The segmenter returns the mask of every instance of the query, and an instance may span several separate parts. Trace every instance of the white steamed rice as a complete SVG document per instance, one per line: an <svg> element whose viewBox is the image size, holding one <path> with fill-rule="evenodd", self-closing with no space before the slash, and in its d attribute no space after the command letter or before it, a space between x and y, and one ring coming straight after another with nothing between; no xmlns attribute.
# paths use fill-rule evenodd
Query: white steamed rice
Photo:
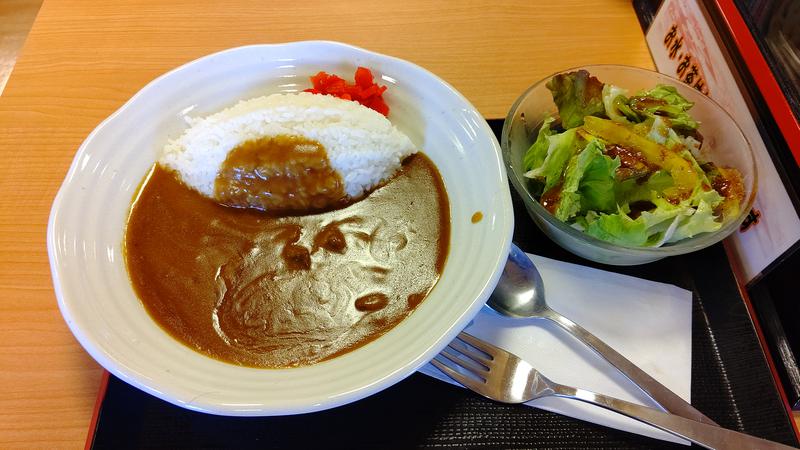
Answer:
<svg viewBox="0 0 800 450"><path fill-rule="evenodd" d="M186 184L213 199L215 179L229 152L243 142L260 138L281 135L297 135L320 142L326 149L331 166L344 180L346 195L358 197L392 175L400 166L402 159L417 151L408 137L394 127L388 119L379 113L352 101L343 100L332 96L307 93L278 94L242 101L234 106L204 118L190 119L191 127L178 139L170 141L164 148L160 163L176 171Z"/></svg>

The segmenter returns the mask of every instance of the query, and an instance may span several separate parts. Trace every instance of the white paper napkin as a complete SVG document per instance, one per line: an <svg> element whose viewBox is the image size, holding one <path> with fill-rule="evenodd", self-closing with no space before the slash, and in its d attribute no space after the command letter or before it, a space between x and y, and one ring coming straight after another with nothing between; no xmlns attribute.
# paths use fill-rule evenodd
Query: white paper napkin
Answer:
<svg viewBox="0 0 800 450"><path fill-rule="evenodd" d="M684 399L690 401L692 292L674 286L562 262L530 254L544 281L547 302L554 309L587 329ZM648 406L656 406L651 400L612 366L579 341L549 321L538 319L512 319L503 317L484 307L465 331L511 352L530 363L547 377L558 383L582 388ZM625 417L579 401L550 397L526 403L528 405L594 423L651 437L686 444L690 443L662 431ZM428 363L419 372L456 385L456 383Z"/></svg>

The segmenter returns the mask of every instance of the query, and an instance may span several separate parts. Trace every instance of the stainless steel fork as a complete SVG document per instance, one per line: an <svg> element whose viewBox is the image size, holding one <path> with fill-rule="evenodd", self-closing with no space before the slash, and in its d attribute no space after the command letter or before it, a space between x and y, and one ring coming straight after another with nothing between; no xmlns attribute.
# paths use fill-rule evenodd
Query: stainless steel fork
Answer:
<svg viewBox="0 0 800 450"><path fill-rule="evenodd" d="M758 438L734 431L688 419L600 394L559 384L549 380L528 363L509 352L462 332L452 343L431 362L440 370L459 383L490 399L507 403L521 403L548 396L555 396L573 399L596 405L643 422L707 448L718 449L788 449L792 447Z"/></svg>

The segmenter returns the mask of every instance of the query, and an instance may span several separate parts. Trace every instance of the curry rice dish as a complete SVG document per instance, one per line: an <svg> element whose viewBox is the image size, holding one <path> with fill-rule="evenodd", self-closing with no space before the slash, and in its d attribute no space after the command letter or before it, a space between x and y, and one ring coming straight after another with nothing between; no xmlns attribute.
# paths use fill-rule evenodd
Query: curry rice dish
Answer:
<svg viewBox="0 0 800 450"><path fill-rule="evenodd" d="M284 94L247 101L195 123L181 138L166 145L164 154L142 183L132 205L125 235L126 263L134 289L152 318L174 338L199 352L230 363L254 367L279 368L308 365L340 355L376 339L404 319L423 301L441 275L449 247L450 219L448 199L438 169L423 153L416 153L409 140L379 114L356 103L316 94Z"/></svg>

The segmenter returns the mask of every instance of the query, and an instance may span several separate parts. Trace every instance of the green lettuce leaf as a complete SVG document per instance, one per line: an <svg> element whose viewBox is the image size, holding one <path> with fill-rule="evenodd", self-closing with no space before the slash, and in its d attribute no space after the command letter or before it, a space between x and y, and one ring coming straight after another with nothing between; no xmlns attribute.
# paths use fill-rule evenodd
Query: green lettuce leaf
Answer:
<svg viewBox="0 0 800 450"><path fill-rule="evenodd" d="M625 111L624 106L627 106L628 100L625 96L628 94L628 90L609 84L604 84L602 91L602 98L605 112L609 119L619 122L628 122L625 112L629 111L633 113L628 107Z"/></svg>
<svg viewBox="0 0 800 450"><path fill-rule="evenodd" d="M689 101L679 94L677 90L674 86L664 85L657 85L656 87L643 93L643 96L646 96L666 101L670 105L679 108L683 111L688 111L695 104Z"/></svg>
<svg viewBox="0 0 800 450"><path fill-rule="evenodd" d="M680 221L672 234L665 241L671 243L695 236L695 235L706 232L712 232L718 230L722 224L718 221L714 215L712 206L704 200L700 200L699 204L693 214L685 218Z"/></svg>
<svg viewBox="0 0 800 450"><path fill-rule="evenodd" d="M565 171L564 181L561 187L560 197L554 214L559 220L567 221L573 217L580 211L585 208L585 201L601 204L603 208L589 208L593 209L612 209L614 205L613 189L614 171L618 163L602 154L604 146L597 140L591 140L584 149L570 159ZM589 193L589 198L586 197L585 193Z"/></svg>
<svg viewBox="0 0 800 450"><path fill-rule="evenodd" d="M703 232L714 231L720 228L721 224L713 214L714 208L724 200L715 190L705 190L701 188L694 192L692 196L676 205L671 203L659 196L658 191L651 191L652 196L650 201L656 206L653 210L642 212L638 219L644 222L650 245L659 246L665 243L672 243Z"/></svg>
<svg viewBox="0 0 800 450"><path fill-rule="evenodd" d="M658 144L666 145L668 140L673 139L674 132L670 127L670 123L660 116L656 116L650 120L649 118L647 122L650 126L647 137ZM682 142L678 137L680 144Z"/></svg>
<svg viewBox="0 0 800 450"><path fill-rule="evenodd" d="M583 69L578 71L555 75L545 86L551 91L555 103L558 108L562 124L565 129L577 127L583 124L585 116L592 115L605 116L605 110L602 93L603 83Z"/></svg>
<svg viewBox="0 0 800 450"><path fill-rule="evenodd" d="M680 95L675 87L664 85L658 85L657 87L648 91L641 92L630 98L629 106L635 112L644 117L649 117L653 118L657 116L667 118L672 128L687 130L694 130L698 127L699 123L692 118L687 112L694 104L690 102Z"/></svg>
<svg viewBox="0 0 800 450"><path fill-rule="evenodd" d="M590 150L595 154L593 158L588 164L581 180L578 191L581 195L581 211L593 211L612 212L617 205L615 194L615 173L620 164L619 158L612 158L602 153L604 147L597 141L592 141L595 145ZM584 151L589 150L589 145Z"/></svg>
<svg viewBox="0 0 800 450"><path fill-rule="evenodd" d="M655 172L643 182L637 179L629 179L619 183L615 187L615 193L616 197L620 203L625 204L633 203L639 201L652 201L653 198L666 189L674 186L674 182L672 177L667 170L659 170Z"/></svg>
<svg viewBox="0 0 800 450"><path fill-rule="evenodd" d="M643 211L638 219L645 224L648 241L648 246L660 246L671 236L680 218L692 214L693 209L683 205L673 205L662 198L658 196L656 192L652 192L651 203L655 204L655 208L649 211Z"/></svg>
<svg viewBox="0 0 800 450"><path fill-rule="evenodd" d="M531 146L523 157L523 170L528 171L534 168L541 166L547 154L549 146L549 142L547 138L553 134L553 131L549 128L556 118L553 117L547 117L544 121L538 132L537 139Z"/></svg>
<svg viewBox="0 0 800 450"><path fill-rule="evenodd" d="M547 153L541 165L536 167L525 173L525 177L537 179L544 182L543 192L546 192L561 181L563 171L569 160L576 152L580 141L576 133L576 129L572 128L562 133L549 136L546 137L548 144Z"/></svg>
<svg viewBox="0 0 800 450"><path fill-rule="evenodd" d="M638 122L643 119L630 107L630 100L626 97L622 96L618 96L614 101L614 107L626 117L629 121L634 122Z"/></svg>
<svg viewBox="0 0 800 450"><path fill-rule="evenodd" d="M602 240L617 244L631 246L643 246L647 244L647 232L645 222L640 218L636 220L632 219L622 211L612 214L587 214L585 220L584 231L588 234Z"/></svg>
<svg viewBox="0 0 800 450"><path fill-rule="evenodd" d="M701 233L715 231L722 225L714 215L714 205L722 202L722 197L714 191L701 191L680 203L675 205L660 196L658 190L651 190L644 188L639 193L643 197L636 201L646 200L654 206L651 210L641 212L634 220L627 214L630 210L627 203L619 205L617 214L598 214L592 211L581 217L575 219L578 228L597 238L618 244L634 246L660 246L666 243L673 243ZM668 183L669 174L656 172L650 181L655 184Z"/></svg>

